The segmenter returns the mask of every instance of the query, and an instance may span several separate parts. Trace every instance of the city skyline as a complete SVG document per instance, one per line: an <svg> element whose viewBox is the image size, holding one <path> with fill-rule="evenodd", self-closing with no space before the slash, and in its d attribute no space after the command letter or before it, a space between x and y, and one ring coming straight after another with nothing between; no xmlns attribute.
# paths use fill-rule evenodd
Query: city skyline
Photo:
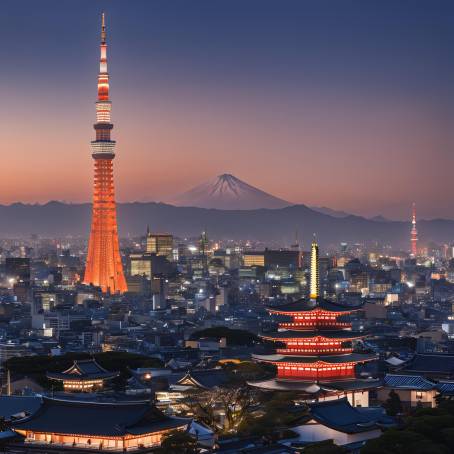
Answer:
<svg viewBox="0 0 454 454"><path fill-rule="evenodd" d="M37 6L31 1L6 2L0 30L2 67L0 82L4 89L0 119L4 127L0 143L8 158L8 169L0 183L0 202L90 201L90 153L89 149L93 69L97 58L92 46L97 37L97 19L104 8L112 25L114 107L113 118L119 126L115 135L120 144L116 175L118 201L164 200L216 175L228 172L278 197L297 203L328 207L368 216L381 214L395 219L408 219L412 201L417 201L419 218L453 218L454 204L446 195L454 189L449 177L454 158L450 152L453 91L449 85L452 62L449 38L452 7L446 2L438 2L438 8L429 8L426 2L415 2L408 11L404 4L357 2L320 7L314 2L288 2L283 9L274 2L229 3L212 6L205 1L192 8L181 2L136 2L134 8L125 8L121 1L86 3L83 9L69 2L48 1ZM33 118L26 135L21 135L24 116Z"/></svg>

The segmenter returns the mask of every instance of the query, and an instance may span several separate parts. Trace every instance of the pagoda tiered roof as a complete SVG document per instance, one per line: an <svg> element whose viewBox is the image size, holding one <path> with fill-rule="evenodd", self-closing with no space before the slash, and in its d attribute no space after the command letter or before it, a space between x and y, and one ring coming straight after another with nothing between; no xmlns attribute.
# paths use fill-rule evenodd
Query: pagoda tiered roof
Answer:
<svg viewBox="0 0 454 454"><path fill-rule="evenodd" d="M309 300L304 298L288 304L276 306L268 306L267 308L268 312L272 313L290 315L305 312L319 311L340 314L347 314L362 309L363 304L352 306L338 304L324 299L320 299L316 301Z"/></svg>
<svg viewBox="0 0 454 454"><path fill-rule="evenodd" d="M268 362L276 364L309 364L320 363L333 364L356 363L360 363L375 360L378 358L375 354L353 353L347 353L349 354L326 355L309 356L305 355L290 355L288 354L284 355L280 354L260 355L252 355L252 358L258 361L264 362Z"/></svg>
<svg viewBox="0 0 454 454"><path fill-rule="evenodd" d="M278 331L274 333L270 334L260 334L261 338L269 340L278 340L276 341L287 339L289 340L294 339L309 339L318 337L330 339L341 339L345 340L352 339L358 339L366 336L364 334L358 331L344 330L340 330L334 329L332 330L326 329L322 330L288 330Z"/></svg>
<svg viewBox="0 0 454 454"><path fill-rule="evenodd" d="M276 391L284 391L303 392L312 395L337 393L338 392L367 390L372 388L376 388L382 384L381 380L369 378L370 379L358 379L332 380L326 381L320 380L316 382L309 380L302 379L300 380L280 378L275 378L259 381L248 382L249 385L263 390Z"/></svg>

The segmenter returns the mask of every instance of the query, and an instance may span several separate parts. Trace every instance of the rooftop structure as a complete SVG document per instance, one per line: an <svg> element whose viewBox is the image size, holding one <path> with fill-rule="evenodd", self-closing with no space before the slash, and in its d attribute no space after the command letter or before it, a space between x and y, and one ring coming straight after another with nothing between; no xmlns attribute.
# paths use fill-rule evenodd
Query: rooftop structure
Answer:
<svg viewBox="0 0 454 454"><path fill-rule="evenodd" d="M45 445L48 450L57 450L65 447L96 451L103 450L117 451L136 450L156 447L160 445L162 437L171 430L185 430L190 421L186 419L168 417L148 402L100 403L44 398L40 409L27 418L17 422L12 425L13 430L25 437L24 444Z"/></svg>
<svg viewBox="0 0 454 454"><path fill-rule="evenodd" d="M49 372L47 373L47 377L52 380L61 381L63 384L65 391L76 392L89 392L103 388L107 380L111 380L119 375L119 372L112 372L108 371L101 366L93 359L81 360L75 361L71 367L61 373Z"/></svg>
<svg viewBox="0 0 454 454"><path fill-rule="evenodd" d="M337 445L341 445L353 448L351 452L358 452L359 448L364 444L366 440L375 438L381 435L382 429L395 426L396 423L394 419L386 415L384 409L380 407L374 408L356 408L352 407L346 398L329 401L314 403L309 405L309 417L305 424L291 429L298 434L301 442L314 442L328 440L332 440Z"/></svg>
<svg viewBox="0 0 454 454"><path fill-rule="evenodd" d="M402 369L405 373L420 374L430 378L441 379L450 379L454 378L454 355L441 353L418 353L407 363L406 363Z"/></svg>

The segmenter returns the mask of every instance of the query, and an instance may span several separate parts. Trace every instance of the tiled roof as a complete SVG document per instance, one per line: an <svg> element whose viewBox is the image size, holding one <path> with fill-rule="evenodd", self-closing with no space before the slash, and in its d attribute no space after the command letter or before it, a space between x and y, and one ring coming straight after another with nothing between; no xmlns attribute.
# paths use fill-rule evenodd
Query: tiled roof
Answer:
<svg viewBox="0 0 454 454"><path fill-rule="evenodd" d="M93 359L89 359L87 360L80 360L74 361L73 365L68 369L60 373L54 372L49 372L46 374L48 378L58 380L68 380L93 379L108 379L116 377L120 372L112 372L108 371L101 366Z"/></svg>
<svg viewBox="0 0 454 454"><path fill-rule="evenodd" d="M208 369L206 370L193 370L184 375L181 379L176 382L176 384L180 384L180 382L184 382L185 380L192 381L200 385L205 388L210 389L216 387L224 385L228 380L226 372L222 369Z"/></svg>
<svg viewBox="0 0 454 454"><path fill-rule="evenodd" d="M42 401L41 397L29 396L0 396L0 417L4 418L8 420L13 416L22 413L29 415L33 414L40 408Z"/></svg>
<svg viewBox="0 0 454 454"><path fill-rule="evenodd" d="M354 306L337 304L327 300L320 300L315 304L310 301L306 299L301 299L299 300L288 304L277 306L268 306L267 309L273 312L309 312L317 309L321 309L325 311L332 312L347 312L355 311L361 309L364 305L356 305Z"/></svg>
<svg viewBox="0 0 454 454"><path fill-rule="evenodd" d="M252 358L258 361L277 363L300 363L309 364L318 362L322 362L330 364L339 364L351 362L360 362L371 361L377 359L377 355L373 354L349 353L351 354L327 355L312 356L296 355L292 356L279 354L261 355L253 354Z"/></svg>
<svg viewBox="0 0 454 454"><path fill-rule="evenodd" d="M409 371L432 373L453 374L454 376L454 355L444 354L416 354L405 369Z"/></svg>
<svg viewBox="0 0 454 454"><path fill-rule="evenodd" d="M189 420L168 417L148 402L103 403L62 400L43 398L43 402L39 410L28 418L13 424L13 429L16 429L67 434L79 434L105 436L123 436L129 434L142 434L170 428L182 427L188 424Z"/></svg>
<svg viewBox="0 0 454 454"><path fill-rule="evenodd" d="M344 433L359 433L378 429L383 425L392 425L395 423L393 419L385 414L384 409L378 409L375 411L362 411L362 409L352 407L346 398L342 398L335 400L321 402L309 405L310 409L310 413L313 418L320 423L334 429Z"/></svg>
<svg viewBox="0 0 454 454"><path fill-rule="evenodd" d="M438 383L436 387L438 391L442 394L454 394L454 382L444 382L442 381Z"/></svg>
<svg viewBox="0 0 454 454"><path fill-rule="evenodd" d="M434 389L436 385L432 382L419 375L401 375L387 374L384 378L384 383L386 387L398 389L426 390Z"/></svg>
<svg viewBox="0 0 454 454"><path fill-rule="evenodd" d="M249 385L258 388L276 391L299 391L311 394L316 394L320 392L338 390L346 391L351 390L363 390L377 387L381 384L380 380L372 379L354 379L325 382L320 381L316 383L312 381L273 378L268 380L247 382Z"/></svg>
<svg viewBox="0 0 454 454"><path fill-rule="evenodd" d="M263 334L259 336L270 339L298 338L311 338L319 336L331 339L352 339L364 337L365 335L360 332L348 330L324 330L316 331L294 330L287 330L283 331L279 331L269 334Z"/></svg>

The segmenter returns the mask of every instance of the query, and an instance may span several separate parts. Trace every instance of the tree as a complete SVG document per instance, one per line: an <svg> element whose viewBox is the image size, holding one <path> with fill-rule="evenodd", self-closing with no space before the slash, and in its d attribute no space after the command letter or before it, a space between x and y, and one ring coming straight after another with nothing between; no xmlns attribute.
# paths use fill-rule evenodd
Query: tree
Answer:
<svg viewBox="0 0 454 454"><path fill-rule="evenodd" d="M436 454L446 454L454 452L454 402L450 400L440 402L439 408L418 408L414 410L412 414L405 419L403 427L399 429L391 429L386 431L378 438L373 440L369 440L361 451L361 454L406 454L410 452L413 454L423 454L427 453Z"/></svg>
<svg viewBox="0 0 454 454"><path fill-rule="evenodd" d="M207 337L219 339L225 337L229 346L235 345L240 346L250 346L255 343L259 342L259 338L254 334L248 331L240 329L233 329L223 326L214 327L203 329L199 331L192 333L191 338L193 340L197 340L201 338Z"/></svg>
<svg viewBox="0 0 454 454"><path fill-rule="evenodd" d="M218 430L216 423L216 394L210 390L204 391L196 390L196 391L189 393L185 398L183 402L187 408L190 414L194 415L194 418L206 424L214 430Z"/></svg>
<svg viewBox="0 0 454 454"><path fill-rule="evenodd" d="M239 363L228 363L223 366L225 371L226 371L231 385L245 385L249 381L253 381L275 376L274 366L248 361L243 361Z"/></svg>
<svg viewBox="0 0 454 454"><path fill-rule="evenodd" d="M402 413L403 407L402 409L402 404L399 395L393 390L391 390L388 398L384 404L384 406L386 410L388 415L392 416L396 416L397 414Z"/></svg>
<svg viewBox="0 0 454 454"><path fill-rule="evenodd" d="M294 393L286 392L277 392L270 395L272 398L264 402L260 408L262 414L258 416L254 414L248 414L238 429L239 433L246 436L251 435L259 436L260 435L268 435L275 433L277 437L279 431L299 424L308 417L308 410L306 406L295 406L294 403L297 397Z"/></svg>
<svg viewBox="0 0 454 454"><path fill-rule="evenodd" d="M321 442L315 443L307 446L304 450L304 454L345 454L349 451L347 449L341 446L335 445L332 440L327 440Z"/></svg>
<svg viewBox="0 0 454 454"><path fill-rule="evenodd" d="M210 426L214 430L220 432L233 432L237 430L257 401L258 392L246 386L230 386L232 387L216 388L204 391L199 391L191 393L185 398L184 403L195 418ZM221 424L221 416L223 416L223 421Z"/></svg>
<svg viewBox="0 0 454 454"><path fill-rule="evenodd" d="M448 454L448 451L442 445L434 443L418 433L408 430L404 430L390 429L383 434L378 438L368 441L365 446L361 449L361 454L407 454L410 452L413 454L425 454L429 453L434 454Z"/></svg>
<svg viewBox="0 0 454 454"><path fill-rule="evenodd" d="M246 386L241 387L227 388L222 389L218 396L218 400L220 403L225 415L224 426L224 430L227 432L233 432L237 430L256 401L256 392Z"/></svg>
<svg viewBox="0 0 454 454"><path fill-rule="evenodd" d="M161 444L161 446L156 452L160 454L173 454L177 453L182 454L196 454L200 452L200 450L197 445L197 440L187 432L176 430L170 432L164 439Z"/></svg>
<svg viewBox="0 0 454 454"><path fill-rule="evenodd" d="M10 428L10 424L6 421L4 417L0 417L0 432L2 432L8 430Z"/></svg>

